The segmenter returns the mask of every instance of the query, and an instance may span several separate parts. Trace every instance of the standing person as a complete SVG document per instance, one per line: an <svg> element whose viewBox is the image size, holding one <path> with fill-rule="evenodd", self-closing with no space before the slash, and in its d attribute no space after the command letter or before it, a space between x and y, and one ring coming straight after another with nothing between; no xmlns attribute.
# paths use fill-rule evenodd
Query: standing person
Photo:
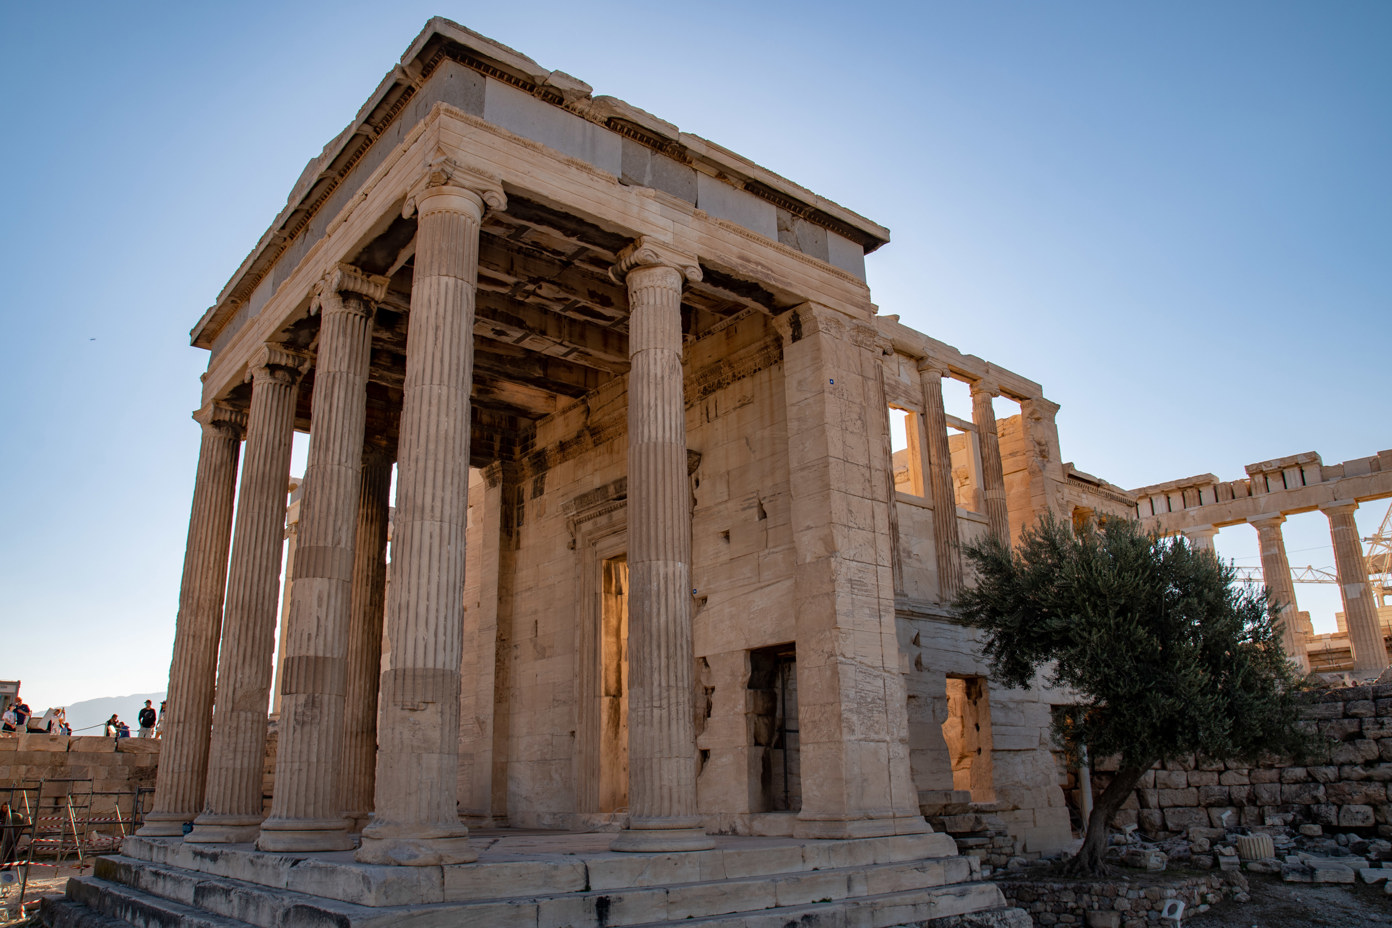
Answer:
<svg viewBox="0 0 1392 928"><path fill-rule="evenodd" d="M162 700L155 728L155 737L158 739L162 737L162 732L163 722L166 714L167 700Z"/></svg>
<svg viewBox="0 0 1392 928"><path fill-rule="evenodd" d="M110 737L116 737L118 733L119 721L118 717L114 712L113 715L109 718L105 724L105 734Z"/></svg>
<svg viewBox="0 0 1392 928"><path fill-rule="evenodd" d="M139 711L137 717L139 728L139 737L144 738L153 737L157 717L156 712L152 706L152 701L147 699L143 707Z"/></svg>
<svg viewBox="0 0 1392 928"><path fill-rule="evenodd" d="M3 716L0 716L0 731L8 733L18 731L18 718L13 703L5 708Z"/></svg>
<svg viewBox="0 0 1392 928"><path fill-rule="evenodd" d="M16 702L13 707L17 720L16 730L22 732L27 731L28 721L32 713L30 707L24 702L16 697Z"/></svg>

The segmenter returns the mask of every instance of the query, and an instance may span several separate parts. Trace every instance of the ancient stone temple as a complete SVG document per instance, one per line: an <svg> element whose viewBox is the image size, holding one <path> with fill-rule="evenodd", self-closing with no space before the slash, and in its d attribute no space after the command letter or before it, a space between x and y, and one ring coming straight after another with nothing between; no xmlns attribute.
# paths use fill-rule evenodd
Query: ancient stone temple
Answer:
<svg viewBox="0 0 1392 928"><path fill-rule="evenodd" d="M989 531L1009 537L1045 511L1133 512L1133 498L1062 461L1052 405L1038 384L881 316L865 283L865 256L888 242L888 230L745 159L450 22L432 20L344 131L306 169L283 210L191 333L209 358L197 420L202 430L155 806L139 836L71 895L111 914L194 906L252 924L291 925L311 911L345 924L469 909L478 924L779 924L801 917L891 926L1000 905L1000 894L939 824L1026 856L1060 849L1072 836L1047 729L1055 694L992 688L974 633L948 605L966 578L958 546ZM309 433L276 690L278 740L269 810L262 786L292 434ZM970 417L949 414L944 385L971 392ZM388 583L387 517L395 473Z"/></svg>

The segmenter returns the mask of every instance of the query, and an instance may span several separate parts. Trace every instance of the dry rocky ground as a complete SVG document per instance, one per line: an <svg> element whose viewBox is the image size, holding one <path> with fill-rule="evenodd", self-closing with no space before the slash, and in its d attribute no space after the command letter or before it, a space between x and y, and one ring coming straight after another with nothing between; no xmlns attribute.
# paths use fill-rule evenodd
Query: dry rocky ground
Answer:
<svg viewBox="0 0 1392 928"><path fill-rule="evenodd" d="M1252 874L1250 878L1250 901L1241 903L1229 898L1211 907L1208 911L1183 919L1184 928L1228 928L1232 926L1252 926L1256 928L1316 928L1320 926L1343 928L1388 928L1392 923L1392 899L1380 885L1287 883L1278 876Z"/></svg>

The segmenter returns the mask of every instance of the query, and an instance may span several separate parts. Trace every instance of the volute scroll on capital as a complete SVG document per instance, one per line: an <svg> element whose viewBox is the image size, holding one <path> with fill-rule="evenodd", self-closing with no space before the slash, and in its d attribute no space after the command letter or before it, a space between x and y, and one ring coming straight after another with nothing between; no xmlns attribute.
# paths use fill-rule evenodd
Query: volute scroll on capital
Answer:
<svg viewBox="0 0 1392 928"><path fill-rule="evenodd" d="M245 378L245 382L253 382L258 376L284 383L296 383L304 372L307 362L303 355L275 345L267 344L255 353L250 360Z"/></svg>
<svg viewBox="0 0 1392 928"><path fill-rule="evenodd" d="M609 272L610 278L621 285L631 271L643 268L668 267L678 271L686 282L695 283L702 279L702 273L697 258L682 252L670 244L644 236L638 239L618 254L617 260Z"/></svg>
<svg viewBox="0 0 1392 928"><path fill-rule="evenodd" d="M439 152L428 164L422 175L412 186L403 204L402 217L409 218L416 213L420 203L432 194L452 189L479 200L480 216L490 211L506 210L507 200L500 178L481 170L457 161Z"/></svg>
<svg viewBox="0 0 1392 928"><path fill-rule="evenodd" d="M933 358L924 357L918 360L917 368L921 376L931 376L936 375L940 380L951 375L947 364Z"/></svg>
<svg viewBox="0 0 1392 928"><path fill-rule="evenodd" d="M973 397L979 394L984 394L993 398L1001 395L1001 390L998 384L991 380L984 378L980 378L970 382L970 392Z"/></svg>
<svg viewBox="0 0 1392 928"><path fill-rule="evenodd" d="M246 412L217 402L212 402L193 412L191 417L206 430L220 431L230 437L240 439L244 438L248 418Z"/></svg>
<svg viewBox="0 0 1392 928"><path fill-rule="evenodd" d="M328 272L315 287L309 313L313 315L325 309L331 312L355 312L366 315L385 299L390 281L386 276L368 274L352 264L340 263Z"/></svg>

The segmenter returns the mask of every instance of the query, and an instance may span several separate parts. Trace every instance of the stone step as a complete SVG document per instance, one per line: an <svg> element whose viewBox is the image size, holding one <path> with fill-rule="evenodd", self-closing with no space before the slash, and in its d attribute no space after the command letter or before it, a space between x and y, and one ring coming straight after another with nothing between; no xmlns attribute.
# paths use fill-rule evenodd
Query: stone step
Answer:
<svg viewBox="0 0 1392 928"><path fill-rule="evenodd" d="M292 928L333 925L373 928L446 925L532 928L569 925L638 926L712 924L783 924L815 915L807 924L889 926L1004 904L993 884L960 882L976 874L964 858L942 858L691 882L600 888L584 886L549 894L536 887L459 902L379 906L364 906L209 874L119 857L99 858L95 876L73 880L69 890L70 901L146 928L188 924L198 928ZM859 913L853 921L831 913Z"/></svg>
<svg viewBox="0 0 1392 928"><path fill-rule="evenodd" d="M70 912L78 906L115 922L138 928L253 928L248 923L208 912L196 907L148 893L136 888L94 877L77 877L69 880L64 901L77 904L64 907ZM82 920L83 913L78 914L77 924L87 925L92 922ZM54 922L48 921L46 906L45 921L52 926Z"/></svg>
<svg viewBox="0 0 1392 928"><path fill-rule="evenodd" d="M698 852L642 854L613 853L491 855L469 866L407 868L355 864L350 851L309 857L260 853L248 847L195 845L174 841L128 838L123 846L123 856L179 869L197 871L277 888L374 907L414 902L456 902L527 895L552 895L586 890L637 889L745 878L929 860L950 860L958 857L957 845L946 834L932 833L881 838L815 841L798 844L756 842Z"/></svg>

